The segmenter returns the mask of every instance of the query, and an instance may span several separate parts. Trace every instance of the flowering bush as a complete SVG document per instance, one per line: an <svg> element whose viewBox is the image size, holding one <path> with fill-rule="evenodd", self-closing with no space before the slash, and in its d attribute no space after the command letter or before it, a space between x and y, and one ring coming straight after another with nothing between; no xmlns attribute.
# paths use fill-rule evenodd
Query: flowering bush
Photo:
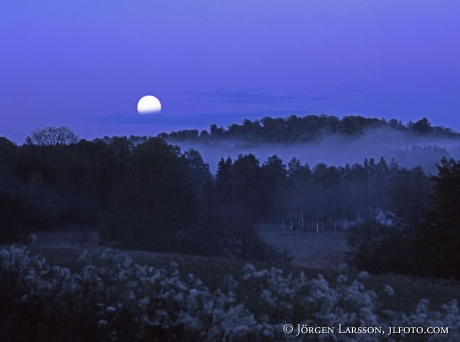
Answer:
<svg viewBox="0 0 460 342"><path fill-rule="evenodd" d="M460 330L460 317L457 303L453 301L445 305L442 312L434 312L429 310L427 301L422 301L414 313L389 312L383 317L376 313L376 293L365 288L361 280L368 275L362 272L357 279L350 279L345 273L340 274L334 286L320 275L309 280L304 274L284 274L282 270L274 268L258 270L250 263L244 267L241 280L228 275L221 288L212 291L192 274L184 275L179 273L177 263L161 268L137 264L126 254L108 249L82 253L80 260L85 265L80 272L72 272L64 267L52 266L39 256L31 254L25 247L11 246L2 250L0 254L0 323L0 340L96 341L265 341L295 339L296 333L286 334L282 330L285 324L332 327L342 326L379 326L385 329L389 326L449 326L450 335L431 335L432 340L444 338L452 339ZM353 341L357 340L378 341L383 337L372 335L323 334L314 336L313 340ZM244 288L253 288L256 295L248 296L243 292ZM382 288L387 295L393 295L393 289L387 285Z"/></svg>

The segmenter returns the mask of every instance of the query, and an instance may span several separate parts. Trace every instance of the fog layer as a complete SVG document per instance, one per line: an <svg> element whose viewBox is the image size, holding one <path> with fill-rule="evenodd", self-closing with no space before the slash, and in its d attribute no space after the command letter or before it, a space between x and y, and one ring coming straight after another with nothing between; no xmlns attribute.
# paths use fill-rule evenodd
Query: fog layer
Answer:
<svg viewBox="0 0 460 342"><path fill-rule="evenodd" d="M460 155L460 139L452 138L436 138L428 136L416 136L402 132L385 129L373 129L368 131L360 137L352 138L341 135L330 135L315 142L293 143L265 143L257 144L239 140L213 140L205 143L193 141L170 141L185 150L191 148L198 150L202 155L204 160L210 165L211 171L215 173L220 159L230 157L234 160L241 154L254 154L262 164L270 156L277 155L286 163L293 158L297 158L303 163L312 166L321 163L338 166L347 164L361 163L366 158L378 159L383 156L389 163L393 158L401 166L409 168L417 166L421 166L428 173L437 174L437 166L442 156L458 159Z"/></svg>

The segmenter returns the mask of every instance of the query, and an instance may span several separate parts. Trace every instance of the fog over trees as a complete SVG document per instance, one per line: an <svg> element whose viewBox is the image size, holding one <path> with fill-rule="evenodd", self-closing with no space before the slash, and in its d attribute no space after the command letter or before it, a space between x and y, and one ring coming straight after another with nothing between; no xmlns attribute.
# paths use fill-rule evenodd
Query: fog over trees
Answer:
<svg viewBox="0 0 460 342"><path fill-rule="evenodd" d="M229 156L235 159L240 154L254 154L260 160L265 160L274 154L286 161L294 157L310 165L321 163L338 166L348 164L361 163L365 158L378 160L382 156L389 161L393 158L403 167L421 166L427 172L437 174L436 164L442 156L460 157L460 135L449 128L433 126L425 117L415 123L410 122L406 125L397 120L371 119L358 116L351 116L340 119L336 117L323 115L319 116L314 115L299 117L294 115L287 118L266 118L254 121L244 120L242 125L233 124L227 128L211 125L210 131L186 130L158 135L183 148L194 148L199 150L213 172L220 158Z"/></svg>
<svg viewBox="0 0 460 342"><path fill-rule="evenodd" d="M287 118L267 118L253 122L246 119L242 125L232 125L226 129L212 125L209 131L186 130L152 137L105 137L91 141L79 140L69 127L37 129L26 140L26 144L18 146L5 138L0 139L0 236L2 244L19 241L30 232L46 229L52 231L67 223L98 226L103 244L115 245L120 248L255 260L273 260L283 257L260 240L254 224L277 224L282 229L307 233L322 231L345 232L349 239L349 265L376 273L422 274L443 277L459 277L457 251L459 221L456 212L459 167L453 156L458 152L459 134L448 128L433 127L426 118L406 125L396 120L370 119L354 116L341 119L330 116L291 117ZM453 266L439 271L440 264Z"/></svg>

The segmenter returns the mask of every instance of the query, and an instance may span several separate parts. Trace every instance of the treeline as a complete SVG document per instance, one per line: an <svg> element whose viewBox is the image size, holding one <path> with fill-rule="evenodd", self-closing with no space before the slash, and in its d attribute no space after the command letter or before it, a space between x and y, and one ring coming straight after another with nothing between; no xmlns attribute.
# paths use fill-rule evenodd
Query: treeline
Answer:
<svg viewBox="0 0 460 342"><path fill-rule="evenodd" d="M428 198L432 187L430 179L420 167L409 169L401 167L393 160L388 164L383 157L377 162L373 159L365 159L363 163L336 167L320 163L311 168L308 164L303 164L295 157L286 164L277 156L272 156L262 164L252 155L240 155L234 162L231 158L222 158L218 165L215 184L219 203L233 216L247 217L251 222L262 222L269 221L278 223L287 230L318 231L344 230L353 224L375 218L389 222L395 220L413 221L421 215L421 209L428 205Z"/></svg>
<svg viewBox="0 0 460 342"><path fill-rule="evenodd" d="M92 141L80 140L65 145L46 138L48 130L37 132L46 135L38 140L31 136L27 143L19 147L5 138L0 138L0 243L15 242L34 230L56 229L65 224L97 225L101 227L100 235L104 242L124 248L249 259L271 259L281 257L259 240L252 226L242 218L226 216L215 201L213 177L197 151L191 150L182 153L179 148L168 144L160 138L149 138L142 143L136 144L125 136Z"/></svg>
<svg viewBox="0 0 460 342"><path fill-rule="evenodd" d="M416 122L410 121L406 126L400 120L392 119L388 121L385 119L367 118L360 116L346 116L341 119L335 116L321 115L310 115L302 117L294 115L286 118L277 118L265 117L260 120L244 120L242 124L232 124L226 128L219 127L215 124L211 125L209 130L202 130L192 129L160 134L161 138L176 141L194 141L207 142L220 139L239 139L256 143L270 142L281 143L314 141L326 136L334 134L352 137L357 137L372 129L384 129L407 133L417 136L428 136L449 138L460 137L459 133L443 126L432 126L428 119L424 118Z"/></svg>
<svg viewBox="0 0 460 342"><path fill-rule="evenodd" d="M291 227L291 221L298 229L315 230L318 223L325 230L347 227L350 223L376 217L416 215L424 204L431 188L429 177L420 168L408 169L401 167L394 161L367 159L361 164L334 166L319 164L312 167L295 158L286 163L275 155L261 163L253 154L241 155L236 159L222 158L218 165L216 175L212 174L198 151L191 149L183 152L176 146L168 144L160 138L128 137L112 137L90 141L74 139L68 144L57 143L42 136L39 140L33 140L21 146L17 146L5 138L1 140L1 184L2 193L16 196L31 207L27 215L33 223L42 227L71 223L92 224L107 219L109 213L141 208L150 213L154 207L156 219L165 223L164 227L180 227L191 220L197 212L208 206L233 218L238 217L250 223L271 221Z"/></svg>
<svg viewBox="0 0 460 342"><path fill-rule="evenodd" d="M408 169L400 166L394 161L365 159L362 164L335 166L319 164L312 167L295 158L286 163L275 155L261 163L253 154L239 156L235 160L223 157L218 164L217 173L213 175L197 150L182 151L161 138L129 137L115 137L86 141L69 134L67 140L58 140L46 130L38 130L28 138L26 144L19 147L5 138L0 138L0 237L2 242L10 242L35 229L52 229L63 224L91 224L100 226L102 239L123 248L252 259L266 259L280 257L259 240L253 227L255 223L274 223L284 230L309 232L349 230L350 263L358 268L377 273L423 274L444 277L460 277L458 246L460 242L460 167L456 161L442 158L438 177L430 177L419 167Z"/></svg>

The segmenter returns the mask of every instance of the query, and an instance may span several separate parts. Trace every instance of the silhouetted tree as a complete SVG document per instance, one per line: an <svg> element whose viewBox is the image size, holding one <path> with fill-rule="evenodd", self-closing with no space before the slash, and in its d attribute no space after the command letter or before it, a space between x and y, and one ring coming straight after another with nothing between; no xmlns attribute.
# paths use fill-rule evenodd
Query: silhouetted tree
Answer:
<svg viewBox="0 0 460 342"><path fill-rule="evenodd" d="M194 149L189 149L184 152L183 156L185 159L187 164L191 179L194 185L195 191L200 198L202 195L202 188L206 182L211 181L212 177L209 167L209 164L205 163L201 155L198 150Z"/></svg>
<svg viewBox="0 0 460 342"><path fill-rule="evenodd" d="M14 163L17 152L18 147L14 143L3 137L0 137L0 191L10 192L14 191L14 186L16 182L16 177L14 167Z"/></svg>
<svg viewBox="0 0 460 342"><path fill-rule="evenodd" d="M460 241L460 162L453 159L448 160L444 157L438 167L439 172L437 176L432 178L435 183L433 199L434 203L433 209L428 212L427 217L427 222L420 227L417 242L417 249L426 272L437 277L454 277L460 280L460 253L458 248Z"/></svg>
<svg viewBox="0 0 460 342"><path fill-rule="evenodd" d="M216 176L216 189L219 202L222 206L228 209L231 205L232 201L232 177L231 170L233 165L231 157L228 157L225 161L222 156L220 162L219 160Z"/></svg>
<svg viewBox="0 0 460 342"><path fill-rule="evenodd" d="M70 144L77 143L79 139L77 135L67 126L57 127L53 127L49 126L51 127L47 127L33 131L26 139L26 144L32 144L41 146L54 145L66 145Z"/></svg>
<svg viewBox="0 0 460 342"><path fill-rule="evenodd" d="M259 161L254 155L251 154L247 155L239 155L235 161L231 169L232 185L231 191L232 195L232 209L235 215L250 222L252 222L263 219L263 204L264 200L261 196L261 177Z"/></svg>
<svg viewBox="0 0 460 342"><path fill-rule="evenodd" d="M399 226L385 224L373 219L368 219L350 228L346 238L349 249L347 253L348 263L352 266L362 270L376 274L390 273L403 274L416 274L420 272L418 261L414 249L414 245L413 236L407 235Z"/></svg>
<svg viewBox="0 0 460 342"><path fill-rule="evenodd" d="M25 232L25 227L22 221L27 211L25 206L23 202L20 198L10 196L10 195L0 193L0 244L17 243L21 241L24 236Z"/></svg>
<svg viewBox="0 0 460 342"><path fill-rule="evenodd" d="M416 134L421 135L426 135L432 132L433 128L427 118L423 118L415 123L410 122L408 125L409 129Z"/></svg>
<svg viewBox="0 0 460 342"><path fill-rule="evenodd" d="M264 214L267 219L272 220L275 218L275 201L279 190L284 187L287 175L286 166L280 158L275 155L273 155L263 164L260 170L260 174L261 190L260 195L264 200Z"/></svg>
<svg viewBox="0 0 460 342"><path fill-rule="evenodd" d="M424 213L430 206L430 197L432 186L429 178L420 167L410 169L400 168L393 176L389 182L388 187L388 192L390 200L389 210L391 214L392 219L400 225L412 230L424 221Z"/></svg>
<svg viewBox="0 0 460 342"><path fill-rule="evenodd" d="M164 139L183 140L199 140L206 141L220 139L241 139L245 141L260 143L267 142L272 142L281 143L315 141L332 134L345 135L355 137L363 134L370 129L378 128L403 132L411 132L422 135L431 134L435 133L441 136L448 137L460 137L459 133L443 127L432 127L426 118L424 118L415 123L409 122L406 127L401 120L391 119L388 123L385 119L367 118L360 116L346 116L341 119L335 116L325 115L310 115L302 117L292 115L286 118L279 118L265 117L261 120L257 120L253 121L245 119L242 124L231 124L227 130L214 124L210 125L210 134L200 134L196 131L186 130L175 132L158 134L158 136Z"/></svg>

